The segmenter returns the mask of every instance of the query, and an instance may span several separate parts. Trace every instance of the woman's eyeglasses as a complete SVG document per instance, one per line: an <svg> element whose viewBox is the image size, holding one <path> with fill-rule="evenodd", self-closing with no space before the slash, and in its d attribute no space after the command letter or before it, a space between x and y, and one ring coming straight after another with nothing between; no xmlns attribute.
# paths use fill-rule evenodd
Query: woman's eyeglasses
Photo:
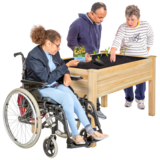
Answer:
<svg viewBox="0 0 160 160"><path fill-rule="evenodd" d="M57 43L51 42L53 43L58 47L56 48L60 48L60 45L55 44Z"/></svg>

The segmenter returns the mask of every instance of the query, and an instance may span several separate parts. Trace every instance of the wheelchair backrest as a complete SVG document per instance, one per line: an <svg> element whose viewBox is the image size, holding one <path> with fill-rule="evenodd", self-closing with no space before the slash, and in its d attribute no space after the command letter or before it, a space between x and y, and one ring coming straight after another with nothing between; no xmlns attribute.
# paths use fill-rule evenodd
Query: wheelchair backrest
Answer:
<svg viewBox="0 0 160 160"><path fill-rule="evenodd" d="M37 101L41 101L42 99L42 97L37 88L37 84L32 84L28 83L30 84L24 84L22 81L21 86L21 88L23 88L29 91ZM13 55L14 58L18 57L16 56L21 56L22 68L21 80L26 80L26 60L27 56L26 58L22 52L14 52Z"/></svg>
<svg viewBox="0 0 160 160"><path fill-rule="evenodd" d="M23 81L26 77L26 66L25 62L26 58L24 56L22 52L17 52L19 53L14 53L14 57L18 56L19 55L23 56L22 57L22 79Z"/></svg>

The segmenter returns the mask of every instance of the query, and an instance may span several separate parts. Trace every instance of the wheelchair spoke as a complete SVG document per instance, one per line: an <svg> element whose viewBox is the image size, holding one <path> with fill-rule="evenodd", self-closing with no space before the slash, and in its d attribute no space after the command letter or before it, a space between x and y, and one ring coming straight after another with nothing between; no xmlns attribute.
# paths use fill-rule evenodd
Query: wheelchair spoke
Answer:
<svg viewBox="0 0 160 160"><path fill-rule="evenodd" d="M17 129L17 125L20 123L17 123L12 130L12 134L14 135L14 133Z"/></svg>
<svg viewBox="0 0 160 160"><path fill-rule="evenodd" d="M31 138L31 133L28 131L30 130L28 126L25 124L25 130L27 134L28 139L30 140Z"/></svg>
<svg viewBox="0 0 160 160"><path fill-rule="evenodd" d="M11 104L6 105L9 106L8 109L10 111L15 112L13 109Z"/></svg>
<svg viewBox="0 0 160 160"><path fill-rule="evenodd" d="M22 144L23 142L23 131L24 133L23 128L23 123L21 123L20 126L20 133L19 131L20 134L19 135L20 139L19 139Z"/></svg>
<svg viewBox="0 0 160 160"><path fill-rule="evenodd" d="M15 122L9 122L10 127L14 125L12 124L15 124Z"/></svg>
<svg viewBox="0 0 160 160"><path fill-rule="evenodd" d="M15 119L12 119L8 118L9 123L12 122L14 123L19 122Z"/></svg>
<svg viewBox="0 0 160 160"><path fill-rule="evenodd" d="M15 107L17 114L17 116L21 116L20 115L17 103L17 95L14 96L15 103L14 107Z"/></svg>
<svg viewBox="0 0 160 160"><path fill-rule="evenodd" d="M23 131L24 139L24 143L28 141L27 138L26 133L27 135L26 131L27 127L25 123L24 125L24 130Z"/></svg>
<svg viewBox="0 0 160 160"><path fill-rule="evenodd" d="M9 102L14 105L16 104L14 97L14 95Z"/></svg>
<svg viewBox="0 0 160 160"><path fill-rule="evenodd" d="M14 136L18 143L19 141L18 134L19 134L17 130L15 130L17 131L13 133L15 133ZM19 128L17 127L16 127L17 129Z"/></svg>
<svg viewBox="0 0 160 160"><path fill-rule="evenodd" d="M17 127L17 131L16 136L17 134L17 140L19 137L19 125L20 125L19 123Z"/></svg>
<svg viewBox="0 0 160 160"><path fill-rule="evenodd" d="M29 124L25 124L25 128L30 131L31 129L31 128Z"/></svg>
<svg viewBox="0 0 160 160"><path fill-rule="evenodd" d="M8 112L9 116L13 116L17 117L17 113L15 112Z"/></svg>
<svg viewBox="0 0 160 160"><path fill-rule="evenodd" d="M24 143L28 142L27 141L27 139L26 128L24 124Z"/></svg>

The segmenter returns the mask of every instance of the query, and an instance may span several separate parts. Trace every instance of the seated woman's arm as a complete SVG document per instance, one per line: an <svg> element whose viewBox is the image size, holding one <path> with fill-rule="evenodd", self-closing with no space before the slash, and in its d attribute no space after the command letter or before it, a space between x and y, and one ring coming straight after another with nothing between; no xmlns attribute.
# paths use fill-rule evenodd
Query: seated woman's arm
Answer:
<svg viewBox="0 0 160 160"><path fill-rule="evenodd" d="M57 56L58 56L60 60L60 64L63 65L65 64L64 59L63 61L58 51ZM69 70L67 69L68 70L64 73L70 74Z"/></svg>
<svg viewBox="0 0 160 160"><path fill-rule="evenodd" d="M60 66L57 66L56 69L51 72L50 71L49 67L48 67L41 61L39 59L32 56L29 56L27 60L26 59L26 64L27 68L31 70L35 75L37 80L38 80L42 82L48 82L48 84L50 84L55 81L59 79L61 77L66 73L68 73L68 68L66 64L65 63Z"/></svg>

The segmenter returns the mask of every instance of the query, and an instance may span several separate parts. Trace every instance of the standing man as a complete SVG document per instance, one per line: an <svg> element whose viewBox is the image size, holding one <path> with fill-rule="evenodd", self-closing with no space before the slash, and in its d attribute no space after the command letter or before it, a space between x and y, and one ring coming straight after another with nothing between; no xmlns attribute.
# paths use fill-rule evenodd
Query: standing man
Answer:
<svg viewBox="0 0 160 160"><path fill-rule="evenodd" d="M107 12L106 6L104 3L98 2L93 4L90 12L85 14L79 14L79 18L74 21L71 25L69 29L68 36L67 35L68 47L70 47L74 52L74 47L77 46L85 46L86 53L85 56L85 61L87 62L91 60L90 54L93 54L93 51L97 52L98 54L100 46L101 32L102 28L101 23L106 16ZM100 110L100 105L99 98L97 98L97 113L98 117L102 119L106 119L106 117Z"/></svg>

